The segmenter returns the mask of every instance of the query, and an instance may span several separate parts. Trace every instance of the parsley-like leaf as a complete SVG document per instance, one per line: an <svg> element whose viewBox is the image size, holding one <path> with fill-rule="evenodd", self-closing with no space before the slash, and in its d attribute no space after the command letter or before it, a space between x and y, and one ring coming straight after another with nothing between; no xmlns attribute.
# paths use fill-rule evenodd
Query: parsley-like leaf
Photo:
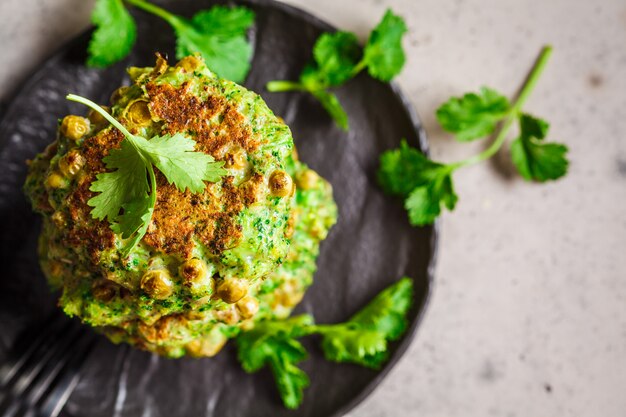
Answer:
<svg viewBox="0 0 626 417"><path fill-rule="evenodd" d="M217 5L208 10L201 11L193 16L192 21L197 28L205 33L215 36L228 37L245 36L247 31L254 23L255 15L253 11L245 7L240 6L230 7Z"/></svg>
<svg viewBox="0 0 626 417"><path fill-rule="evenodd" d="M194 152L195 142L182 134L158 136L150 140L130 133L122 124L96 104L85 98L69 94L66 98L86 105L98 112L126 136L119 148L111 150L108 156L103 159L107 168L115 171L98 174L89 190L100 193L89 200L88 204L93 207L92 217L102 220L108 218L113 231L127 241L122 249L122 254L126 256L143 237L147 231L156 202L156 180L154 167L158 168L181 192L187 189L195 193L201 193L205 188L204 181L216 181L226 174L222 162L215 162L212 157L201 152Z"/></svg>
<svg viewBox="0 0 626 417"><path fill-rule="evenodd" d="M123 213L117 217L117 221L111 224L111 229L116 233L121 234L122 238L127 240L121 250L123 256L127 256L130 252L139 242L147 232L154 210L154 200L156 196L154 192L149 195L144 195L133 200L123 206Z"/></svg>
<svg viewBox="0 0 626 417"><path fill-rule="evenodd" d="M445 206L450 211L454 209L458 198L454 190L453 184L451 176L451 171L444 166L442 168L432 172L433 177L431 181L424 185L417 187L410 193L405 202L405 208L407 209L410 223L415 226L422 226L432 224L436 218L440 215L442 206Z"/></svg>
<svg viewBox="0 0 626 417"><path fill-rule="evenodd" d="M406 198L405 207L408 211L411 224L418 226L431 224L440 213L442 205L453 211L458 198L454 191L451 175L456 167L435 162L430 160L417 149L409 146L403 139L398 149L386 151L380 156L380 167L378 171L378 180L383 189L388 193Z"/></svg>
<svg viewBox="0 0 626 417"><path fill-rule="evenodd" d="M401 280L382 291L366 306L345 323L330 325L315 325L311 316L302 315L282 320L266 320L255 323L254 327L239 334L236 340L239 360L246 372L255 372L267 365L271 368L284 404L289 408L295 409L302 401L303 390L309 383L308 376L295 365L306 358L306 352L296 338L316 333L322 335L322 348L327 359L338 362L349 362L376 369L380 367L388 357L388 342L398 339L406 330L408 323L406 316L413 300L413 281L407 277Z"/></svg>
<svg viewBox="0 0 626 417"><path fill-rule="evenodd" d="M436 113L437 119L441 126L447 131L455 134L456 138L460 141L469 141L484 137L490 134L495 130L497 123L507 116L510 109L510 105L508 99L494 90L489 88L483 87L479 93L468 93L461 97L453 97L439 107Z"/></svg>
<svg viewBox="0 0 626 417"><path fill-rule="evenodd" d="M111 229L116 233L120 234L123 239L127 239L140 230L144 224L149 223L153 210L150 195L147 194L139 196L122 206L124 212L116 218L116 222L111 224Z"/></svg>
<svg viewBox="0 0 626 417"><path fill-rule="evenodd" d="M97 0L91 18L93 23L96 27L88 46L88 55L87 64L92 67L96 67L101 68L106 67L121 60L127 56L134 45L136 40L136 26L132 17L128 12L123 4L122 0Z"/></svg>
<svg viewBox="0 0 626 417"><path fill-rule="evenodd" d="M320 77L324 80L324 88L342 84L351 78L362 53L356 37L352 32L339 31L334 33L323 33L317 40L314 46L313 53L314 57Z"/></svg>
<svg viewBox="0 0 626 417"><path fill-rule="evenodd" d="M181 133L172 135L157 136L149 140L135 138L143 155L163 173L170 184L174 183L182 193L188 188L192 193L201 193L205 188L204 181L215 182L228 173L223 167L224 162L216 162L212 156L201 152L194 152L195 141Z"/></svg>
<svg viewBox="0 0 626 417"><path fill-rule="evenodd" d="M549 124L545 121L526 114L522 114L519 119L520 129L520 136L511 143L511 152L512 160L518 171L523 178L540 182L544 182L550 180L555 180L563 176L567 173L568 163L566 156L568 150L566 146L558 143L547 143L543 141L547 134Z"/></svg>
<svg viewBox="0 0 626 417"><path fill-rule="evenodd" d="M322 349L327 360L337 362L346 362L358 364L369 368L378 369L384 363L388 356L387 349L387 340L384 334L373 330L369 330L353 324L347 323L339 325L334 325L323 331Z"/></svg>
<svg viewBox="0 0 626 417"><path fill-rule="evenodd" d="M226 37L216 36L209 34L204 34L197 29L192 24L188 24L183 25L179 25L175 28L177 35L177 44L176 55L179 59L190 54L199 53L203 56L208 67L221 77L237 82L243 82L250 69L250 61L252 54L252 47L247 41L245 36Z"/></svg>
<svg viewBox="0 0 626 417"><path fill-rule="evenodd" d="M387 10L382 20L371 33L364 51L364 61L367 66L369 74L373 77L382 81L388 82L400 72L405 62L405 55L402 46L402 37L407 31L406 24L402 18L394 14L391 10Z"/></svg>
<svg viewBox="0 0 626 417"><path fill-rule="evenodd" d="M313 49L314 63L306 65L300 76L299 82L280 80L271 81L267 83L266 87L269 92L306 91L313 95L317 98L339 127L348 131L348 117L335 95L326 90L332 87L342 85L366 68L371 76L383 81L389 81L399 73L405 62L405 56L401 42L403 34L407 31L404 21L388 9L382 20L371 33L364 51L362 52L357 39L353 33L342 31L322 34L317 40Z"/></svg>
<svg viewBox="0 0 626 417"><path fill-rule="evenodd" d="M124 0L129 4L162 18L172 26L176 35L176 55L178 59L197 53L202 55L209 68L221 77L242 83L250 69L250 61L253 50L246 38L246 33L254 21L254 12L244 7L215 6L211 9L198 12L190 19L175 15L145 0ZM96 67L107 67L128 55L136 40L136 26L132 17L125 8L123 0L97 0L92 16L92 21L97 26L88 48L89 54L88 65Z"/></svg>
<svg viewBox="0 0 626 417"><path fill-rule="evenodd" d="M303 392L305 388L309 386L310 382L306 373L296 366L298 362L306 358L306 352L303 346L295 340L291 340L285 346L280 354L271 357L269 363L271 369L276 379L277 385L282 399L285 406L290 409L296 409L303 402Z"/></svg>
<svg viewBox="0 0 626 417"><path fill-rule="evenodd" d="M261 321L255 324L254 328L239 335L236 340L238 351L238 357L245 371L254 372L265 366L269 366L275 378L280 395L286 407L293 409L297 408L302 401L303 391L309 384L309 380L306 374L296 365L307 357L306 349L295 339L310 333L313 320L311 316L303 315L280 321Z"/></svg>
<svg viewBox="0 0 626 417"><path fill-rule="evenodd" d="M413 303L413 281L407 277L403 277L402 279L388 287L381 292L371 301L351 318L349 322L371 329L384 334L386 339L393 341L398 340L405 331L408 325L408 321L406 316Z"/></svg>
<svg viewBox="0 0 626 417"><path fill-rule="evenodd" d="M237 82L243 82L250 69L250 62L253 50L246 38L246 31L254 22L254 12L244 7L236 7L216 6L209 10L200 12L194 15L191 20L179 19L179 23L174 26L177 36L177 58L181 59L185 56L197 53L202 55L208 67L221 77Z"/></svg>
<svg viewBox="0 0 626 417"><path fill-rule="evenodd" d="M202 55L208 67L218 75L236 82L243 82L250 68L250 60L253 52L252 47L247 41L246 32L254 21L254 12L244 7L215 6L210 9L196 13L190 20L173 14L144 0L126 0L132 4L167 21L174 29L176 36L176 55L178 59L197 53Z"/></svg>
<svg viewBox="0 0 626 417"><path fill-rule="evenodd" d="M103 160L107 169L112 171L98 174L95 181L90 185L90 190L99 194L91 198L87 204L93 208L91 213L94 218L101 220L106 218L111 222L115 221L123 205L131 201L138 196L147 195L149 188L147 181L147 170L145 162L137 152L130 142L123 140L119 149L112 149L109 154Z"/></svg>
<svg viewBox="0 0 626 417"><path fill-rule="evenodd" d="M342 324L317 326L319 332L323 335L322 348L327 359L339 362L350 362L377 369L381 366L388 357L387 342L397 340L406 330L408 323L406 316L413 302L413 282L410 278L404 277L396 283L386 288L348 321Z"/></svg>
<svg viewBox="0 0 626 417"><path fill-rule="evenodd" d="M494 156L501 148L506 141L508 131L517 120L520 125L520 136L511 144L511 154L513 162L524 179L542 182L559 178L566 174L568 168L567 147L561 144L543 142L549 127L548 122L521 112L522 107L536 83L552 51L551 46L545 46L512 106L502 94L484 87L479 93L469 93L459 98L451 98L437 110L437 118L444 129L456 134L458 140L466 141L492 134L501 120L502 126L492 143L482 152L462 161L449 164L441 164L429 160L416 149L410 148L403 140L398 149L384 152L381 156L378 177L379 183L386 192L405 198L404 206L408 212L411 224L419 226L432 223L439 215L443 206L453 211L458 199L453 186L452 173L460 168L478 163Z"/></svg>
<svg viewBox="0 0 626 417"><path fill-rule="evenodd" d="M390 194L406 197L416 187L426 184L428 181L424 174L437 168L442 165L430 160L421 152L416 148L409 146L402 138L399 148L386 151L380 156L380 167L378 171L378 177L379 183L386 192Z"/></svg>

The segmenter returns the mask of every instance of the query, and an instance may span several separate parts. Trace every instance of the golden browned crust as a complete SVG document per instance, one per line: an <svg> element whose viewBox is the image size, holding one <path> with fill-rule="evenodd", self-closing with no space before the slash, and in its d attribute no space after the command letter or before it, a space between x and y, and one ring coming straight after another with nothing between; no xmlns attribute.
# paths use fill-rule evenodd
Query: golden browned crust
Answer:
<svg viewBox="0 0 626 417"><path fill-rule="evenodd" d="M102 159L108 154L110 149L118 147L123 138L122 133L115 129L105 129L90 137L85 139L81 151L85 159L85 166L88 167L77 180L76 186L69 195L67 204L70 220L65 231L64 244L76 247L87 245L87 251L94 264L98 263L99 257L101 252L114 246L115 237L106 220L102 221L91 218L91 208L87 203L95 194L89 189L97 174L106 171Z"/></svg>
<svg viewBox="0 0 626 417"><path fill-rule="evenodd" d="M265 179L261 174L252 172L250 179L239 186L234 185L234 177L223 177L219 188L214 184L207 184L204 194L195 195L188 191L181 192L173 185L169 184L161 173L157 172L157 199L152 222L143 240L149 245L160 251L170 254L178 254L185 259L191 258L196 239L216 254L237 245L242 236L242 228L238 221L239 213L246 207L258 201ZM197 144L196 149L212 155L217 160L231 161L242 156L234 154L242 149L250 153L259 147L258 141L252 139L252 134L242 115L221 97L209 96L204 102L190 92L188 82L177 88L169 84L158 84L151 82L146 87L149 98L149 107L161 124L162 134L184 132L193 136ZM89 254L96 264L101 251L114 246L114 236L106 222L91 219L91 208L87 203L95 194L88 189L98 173L107 171L102 160L114 148L118 148L123 136L117 129L109 128L85 139L81 151L85 159L85 170L77 180L76 188L67 196L71 222L65 232L65 243L74 246L87 244ZM134 125L129 120L119 118L132 132Z"/></svg>
<svg viewBox="0 0 626 417"><path fill-rule="evenodd" d="M194 236L212 251L218 253L235 245L241 237L241 226L236 223L237 214L244 208L241 203L240 190L232 184L233 177L224 177L222 185L222 199L214 194L212 185L207 185L204 194L193 194L188 191L181 193L159 173L157 181L157 200L151 225L144 239L150 245L167 253L177 253L186 259L191 258L194 245Z"/></svg>
<svg viewBox="0 0 626 417"><path fill-rule="evenodd" d="M250 129L246 124L242 115L222 97L210 95L206 100L202 101L190 92L190 82L184 82L178 89L169 84L159 84L151 82L146 85L146 90L150 99L150 108L155 115L165 122L164 131L171 134L187 131L193 134L197 144L197 149L210 154L217 158L228 145L237 144L248 152L256 150L259 145L258 141L253 139ZM210 123L209 121L217 119L220 123Z"/></svg>

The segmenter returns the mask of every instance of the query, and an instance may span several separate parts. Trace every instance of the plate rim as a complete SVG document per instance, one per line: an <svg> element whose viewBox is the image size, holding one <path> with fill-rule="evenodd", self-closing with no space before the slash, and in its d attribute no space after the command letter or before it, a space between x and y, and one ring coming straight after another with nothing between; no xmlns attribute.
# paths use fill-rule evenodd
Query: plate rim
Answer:
<svg viewBox="0 0 626 417"><path fill-rule="evenodd" d="M417 310L415 318L410 324L402 338L398 341L397 347L388 360L369 383L356 395L352 397L349 401L332 413L329 417L339 417L343 416L355 408L374 392L406 353L415 338L430 305L435 279L435 272L440 249L439 244L441 223L441 219L436 219L431 227L432 231L429 241L431 255L426 270L426 290L420 305L413 305ZM57 48L40 60L41 64L32 71L10 91L0 103L0 128L4 125L13 110L14 101L45 75L47 67L59 60L80 38L85 37L94 29L92 24L87 29L70 38ZM276 0L236 0L226 2L230 4L244 4L255 5L273 8L295 17L300 18L327 32L333 32L341 29L309 12L299 7ZM392 81L387 83L403 107L416 133L419 148L426 156L430 155L428 138L422 122L410 100L402 90L398 82ZM0 150L6 146L8 141L8 134L0 138ZM245 80L241 84L245 86Z"/></svg>

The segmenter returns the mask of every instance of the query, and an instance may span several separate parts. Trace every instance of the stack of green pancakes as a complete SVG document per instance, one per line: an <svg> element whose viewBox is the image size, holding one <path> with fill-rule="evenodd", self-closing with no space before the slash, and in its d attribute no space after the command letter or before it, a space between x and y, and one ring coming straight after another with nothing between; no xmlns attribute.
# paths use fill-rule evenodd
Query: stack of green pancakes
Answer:
<svg viewBox="0 0 626 417"><path fill-rule="evenodd" d="M111 107L103 107L132 133L148 138L160 135L182 133L196 141L195 149L223 162L227 172L217 183L207 183L203 193L182 192L156 171L157 198L147 233L128 255L123 252L123 237L113 232L108 221L95 219L88 201L96 195L90 188L97 175L108 171L102 159L119 146L125 136L93 110L87 117L68 115L60 121L57 139L31 162L25 188L35 210L44 217L39 249L42 268L52 287L61 291L59 305L69 316L76 316L116 342L123 342L170 357L215 355L228 339L262 319L288 316L312 282L320 245L338 216L330 184L298 159L289 128L269 109L260 96L230 81L217 78L198 57L190 56L171 66L160 57L152 68L129 68L131 86L118 88L111 97Z"/></svg>

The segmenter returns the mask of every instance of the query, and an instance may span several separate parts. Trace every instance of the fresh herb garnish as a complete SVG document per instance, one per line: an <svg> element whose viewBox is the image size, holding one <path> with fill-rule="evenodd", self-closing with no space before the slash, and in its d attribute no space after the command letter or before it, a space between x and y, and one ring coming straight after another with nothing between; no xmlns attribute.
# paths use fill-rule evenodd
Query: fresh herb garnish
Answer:
<svg viewBox="0 0 626 417"><path fill-rule="evenodd" d="M367 305L346 322L341 324L316 326L316 331L323 336L322 346L325 356L329 360L337 362L349 362L372 368L377 369L388 359L388 341L396 341L406 331L408 324L406 316L412 304L413 298L413 281L405 277L381 292Z"/></svg>
<svg viewBox="0 0 626 417"><path fill-rule="evenodd" d="M406 316L413 299L413 281L407 277L401 280L382 291L366 306L345 323L329 325L315 325L310 315L302 315L283 320L267 320L256 323L253 329L243 332L237 337L238 357L244 369L248 372L255 372L265 366L269 366L275 378L280 395L286 407L295 409L302 403L303 391L309 384L308 376L296 365L307 358L307 352L297 338L313 334L322 335L322 349L327 360L338 362L348 362L376 369L380 367L388 357L388 342L396 340L405 332L408 324Z"/></svg>
<svg viewBox="0 0 626 417"><path fill-rule="evenodd" d="M568 162L566 158L567 146L557 143L545 143L543 140L547 134L549 125L546 121L539 119L527 114L522 114L519 120L520 128L520 136L511 143L511 154L512 160L520 174L527 180L532 180L540 182L556 179L566 174L568 166Z"/></svg>
<svg viewBox="0 0 626 417"><path fill-rule="evenodd" d="M325 33L318 38L313 49L314 63L308 65L303 69L298 82L281 80L268 82L266 87L269 92L303 91L309 92L318 99L337 124L344 130L348 130L348 118L338 99L334 93L327 91L331 87L335 87L343 84L365 69L372 77L385 82L389 81L401 71L405 61L405 57L401 42L403 34L407 31L406 25L401 17L394 15L391 10L387 10L382 20L371 33L364 49L362 50L355 35L349 32L341 31L333 33Z"/></svg>
<svg viewBox="0 0 626 417"><path fill-rule="evenodd" d="M129 4L162 18L173 27L176 37L176 55L178 59L196 53L200 53L210 69L222 77L241 83L249 72L252 49L246 38L246 32L254 22L254 12L244 7L215 6L211 9L198 12L190 19L175 15L164 9L144 0L124 0ZM124 58L130 51L135 43L136 29L134 20L125 8L123 0L97 0L91 20L96 26L89 48L88 65L95 67L106 67Z"/></svg>
<svg viewBox="0 0 626 417"><path fill-rule="evenodd" d="M151 219L156 201L156 184L155 167L164 175L169 183L174 185L181 191L188 189L194 193L202 193L206 187L204 181L215 182L228 172L223 168L224 162L216 162L212 156L201 152L194 152L195 141L181 133L153 137L149 140L143 137L132 134L118 121L96 104L85 98L71 94L66 99L86 105L99 113L126 136L118 149L112 149L103 161L110 172L99 173L89 189L99 194L89 200L88 204L92 207L92 217L101 220L107 219L111 225L111 229L127 240L121 252L125 257L145 234Z"/></svg>
<svg viewBox="0 0 626 417"><path fill-rule="evenodd" d="M500 122L502 126L492 144L483 152L460 162L445 164L431 161L417 149L409 146L403 141L398 149L387 151L381 155L378 176L379 182L386 192L403 197L411 224L418 226L430 224L440 215L443 206L453 211L458 198L454 190L452 175L457 169L481 162L495 155L505 143L510 128L517 122L520 127L520 135L511 145L512 161L524 179L540 182L557 179L566 174L568 168L567 147L561 144L543 142L549 126L547 122L522 112L522 108L538 80L552 52L552 48L547 46L543 49L519 95L514 103L510 104L506 97L489 88L484 88L478 93L470 93L458 98L451 98L437 110L437 118L442 127L455 135L456 139L463 142L493 134Z"/></svg>
<svg viewBox="0 0 626 417"><path fill-rule="evenodd" d="M309 384L309 377L296 365L307 357L306 351L297 338L311 334L314 325L312 316L307 315L302 315L282 320L262 321L255 323L254 328L239 335L236 340L238 351L238 358L246 372L256 372L265 366L269 366L274 376L280 394L286 407L293 409L297 408L303 399L303 391Z"/></svg>
<svg viewBox="0 0 626 417"><path fill-rule="evenodd" d="M121 60L129 54L136 41L137 31L135 21L125 8L122 0L98 0L95 5L91 18L92 22L96 27L88 46L88 55L87 64L92 67L106 67Z"/></svg>

